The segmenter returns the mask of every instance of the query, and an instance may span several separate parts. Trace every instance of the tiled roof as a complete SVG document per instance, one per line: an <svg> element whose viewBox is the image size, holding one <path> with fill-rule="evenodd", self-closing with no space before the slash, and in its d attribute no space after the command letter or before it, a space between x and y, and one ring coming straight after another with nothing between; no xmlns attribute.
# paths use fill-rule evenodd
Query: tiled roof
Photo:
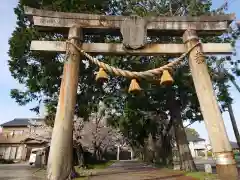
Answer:
<svg viewBox="0 0 240 180"><path fill-rule="evenodd" d="M230 143L233 149L238 149L239 147L237 143L238 142L234 142L230 141Z"/></svg>
<svg viewBox="0 0 240 180"><path fill-rule="evenodd" d="M37 141L39 140L29 138L27 135L24 135L12 137L7 137L3 135L0 135L0 144L24 144L22 143L27 144L38 144L47 143L44 141Z"/></svg>
<svg viewBox="0 0 240 180"><path fill-rule="evenodd" d="M237 143L237 142L230 141L230 143L233 149L239 149L239 147ZM210 148L212 148L211 144L209 144Z"/></svg>
<svg viewBox="0 0 240 180"><path fill-rule="evenodd" d="M29 121L31 120L42 121L44 120L40 118L15 118L14 120L1 124L0 126L5 127L15 127L17 126L20 127L18 126L22 127L30 125Z"/></svg>
<svg viewBox="0 0 240 180"><path fill-rule="evenodd" d="M186 133L187 137L187 139L190 143L190 141L193 142L201 141L205 141L205 139L201 138L200 138L189 133Z"/></svg>

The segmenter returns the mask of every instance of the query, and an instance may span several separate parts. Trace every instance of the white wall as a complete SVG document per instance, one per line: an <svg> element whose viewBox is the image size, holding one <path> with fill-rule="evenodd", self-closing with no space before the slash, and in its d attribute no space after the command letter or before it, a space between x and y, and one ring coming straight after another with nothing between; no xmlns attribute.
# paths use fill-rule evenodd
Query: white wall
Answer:
<svg viewBox="0 0 240 180"><path fill-rule="evenodd" d="M193 157L198 157L197 152L196 154L196 150L205 149L206 149L206 145L207 145L205 141L200 141L196 142L189 142L189 146L191 153Z"/></svg>
<svg viewBox="0 0 240 180"><path fill-rule="evenodd" d="M196 154L195 153L194 146L193 142L189 142L189 147L192 155L194 158Z"/></svg>

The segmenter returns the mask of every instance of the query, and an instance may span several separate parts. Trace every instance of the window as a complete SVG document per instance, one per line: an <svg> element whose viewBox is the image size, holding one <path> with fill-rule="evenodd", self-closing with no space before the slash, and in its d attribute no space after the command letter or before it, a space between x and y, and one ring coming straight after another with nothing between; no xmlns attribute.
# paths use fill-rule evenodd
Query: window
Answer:
<svg viewBox="0 0 240 180"><path fill-rule="evenodd" d="M30 130L31 133L35 133L35 128L33 127L31 127Z"/></svg>
<svg viewBox="0 0 240 180"><path fill-rule="evenodd" d="M19 135L23 135L24 131L25 130L20 130L19 133Z"/></svg>
<svg viewBox="0 0 240 180"><path fill-rule="evenodd" d="M4 154L6 148L4 147L0 147L0 158L3 158Z"/></svg>

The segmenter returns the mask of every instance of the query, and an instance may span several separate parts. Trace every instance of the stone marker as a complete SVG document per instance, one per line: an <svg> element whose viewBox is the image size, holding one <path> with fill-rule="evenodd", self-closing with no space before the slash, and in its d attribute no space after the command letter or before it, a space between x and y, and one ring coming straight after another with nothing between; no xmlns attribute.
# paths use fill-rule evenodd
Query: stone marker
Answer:
<svg viewBox="0 0 240 180"><path fill-rule="evenodd" d="M205 172L208 173L212 173L212 168L210 164L206 164L204 165L205 167Z"/></svg>

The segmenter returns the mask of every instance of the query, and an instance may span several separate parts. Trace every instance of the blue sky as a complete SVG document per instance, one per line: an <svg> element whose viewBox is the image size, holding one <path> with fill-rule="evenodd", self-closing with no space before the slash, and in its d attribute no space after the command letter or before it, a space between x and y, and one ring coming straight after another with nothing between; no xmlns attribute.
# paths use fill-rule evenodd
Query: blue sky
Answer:
<svg viewBox="0 0 240 180"><path fill-rule="evenodd" d="M0 19L1 24L0 43L1 41L0 50L0 55L1 59L0 64L1 69L0 74L0 124L7 121L17 118L26 117L28 118L39 117L28 109L32 108L31 104L24 106L19 106L10 96L10 89L17 88L21 88L19 89L25 88L21 85L11 77L8 66L8 62L7 62L9 58L7 53L9 48L8 43L8 39L10 38L11 34L15 27L16 22L16 18L13 9L17 4L18 0L1 0L1 4L0 9L1 14ZM234 87L231 87L231 94L234 99L233 109L236 117L238 126L240 125L240 111L237 111L237 107L240 107L240 93L237 92ZM233 12L237 14L237 19L240 19L240 12L238 11L240 6L240 0L229 0L229 8L228 12ZM224 113L223 116L225 124L228 134L230 140L235 141L235 139L229 117L227 113ZM200 134L204 138L208 140L208 136L205 127L204 123L194 123L191 127L195 128ZM213 0L213 8L218 7L223 4L224 0ZM237 83L240 84L240 79L237 79Z"/></svg>

